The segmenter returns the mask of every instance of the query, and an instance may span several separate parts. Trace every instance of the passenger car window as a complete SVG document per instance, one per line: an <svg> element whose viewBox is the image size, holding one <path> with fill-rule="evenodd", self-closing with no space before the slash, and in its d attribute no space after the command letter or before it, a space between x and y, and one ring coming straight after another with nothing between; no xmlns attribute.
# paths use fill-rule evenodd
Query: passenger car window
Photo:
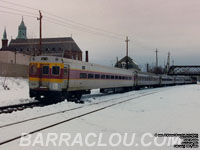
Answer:
<svg viewBox="0 0 200 150"><path fill-rule="evenodd" d="M95 79L99 79L100 77L100 75L99 74L95 74Z"/></svg>
<svg viewBox="0 0 200 150"><path fill-rule="evenodd" d="M87 78L87 74L85 73L80 73L80 78L83 79Z"/></svg>
<svg viewBox="0 0 200 150"><path fill-rule="evenodd" d="M105 75L101 75L101 79L105 79Z"/></svg>
<svg viewBox="0 0 200 150"><path fill-rule="evenodd" d="M106 79L110 79L110 75L106 75Z"/></svg>
<svg viewBox="0 0 200 150"><path fill-rule="evenodd" d="M88 78L90 79L94 78L94 75L92 74L88 74Z"/></svg>

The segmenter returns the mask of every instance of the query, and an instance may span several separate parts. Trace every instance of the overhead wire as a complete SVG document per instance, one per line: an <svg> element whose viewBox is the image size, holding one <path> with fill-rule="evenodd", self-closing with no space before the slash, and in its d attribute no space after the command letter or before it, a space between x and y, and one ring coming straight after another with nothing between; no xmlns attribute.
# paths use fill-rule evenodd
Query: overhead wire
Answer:
<svg viewBox="0 0 200 150"><path fill-rule="evenodd" d="M28 17L37 18L37 17L29 15L17 13L15 12L4 11L0 10L0 12L14 15L24 16Z"/></svg>
<svg viewBox="0 0 200 150"><path fill-rule="evenodd" d="M9 7L0 5L1 8L8 9L20 12L29 14L38 16L38 14L25 11L16 9Z"/></svg>
<svg viewBox="0 0 200 150"><path fill-rule="evenodd" d="M63 26L73 29L78 30L84 32L90 33L96 35L102 36L108 38L116 39L119 40L123 40L121 38L115 37L110 36L105 34L92 32L93 31L86 30L76 27L75 27L71 25L60 22L57 22L47 19L44 18L44 22L45 21L55 24L62 26Z"/></svg>
<svg viewBox="0 0 200 150"><path fill-rule="evenodd" d="M108 31L101 29L86 25L79 23L69 19L64 18L42 10L42 12L50 15L56 17L56 19L48 17L49 16L44 16L46 17L53 20L52 22L51 20L52 24L56 20L58 22L66 24L72 27L73 25L74 27L75 28L79 28L79 32L81 29L81 31L90 33L102 36L111 38L118 39L122 40L122 36L124 36L124 35ZM39 10L39 9L34 8L27 6L22 5L11 2L6 1L4 0L0 0L2 2L13 5L29 9L34 10L40 11ZM60 20L58 20L58 18L63 20L66 22L64 22ZM19 11L21 10L17 10L16 9L14 10ZM23 11L26 13L28 12ZM10 9L12 9L11 7ZM69 22L71 23L68 23Z"/></svg>

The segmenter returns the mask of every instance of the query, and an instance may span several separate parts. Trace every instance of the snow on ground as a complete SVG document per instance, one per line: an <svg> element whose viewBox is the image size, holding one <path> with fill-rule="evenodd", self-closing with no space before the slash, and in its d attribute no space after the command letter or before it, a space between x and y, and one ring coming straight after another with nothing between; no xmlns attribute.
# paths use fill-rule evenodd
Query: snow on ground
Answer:
<svg viewBox="0 0 200 150"><path fill-rule="evenodd" d="M0 126L9 123L41 115L77 107L104 100L124 97L119 100L125 99L130 96L135 97L144 93L150 93L156 91L160 91L160 92L150 95L138 98L128 102L108 108L103 110L57 126L41 131L44 136L50 133L57 133L59 136L62 133L71 133L73 138L79 132L83 137L89 133L96 133L96 135L103 134L103 143L108 141L109 136L114 133L119 133L122 135L126 133L130 134L132 133L136 133L136 141L139 141L144 133L150 133L153 135L156 133L200 133L200 121L199 117L200 111L200 85L181 85L183 86L163 87L165 88L148 89L120 94L99 94L98 90L93 91L93 96L87 95L82 98L87 102L84 104L80 104L70 103L66 101L56 104L44 107L36 107L32 109L26 109L20 112L15 112L11 114L0 114ZM46 118L40 119L15 126L11 126L7 128L0 129L0 142L7 138L12 137L23 132L31 131L66 119L98 108L105 105L102 104L90 107L86 107L80 110L76 110L60 114ZM116 147L107 146L109 147L100 147L94 146L90 147L86 146L80 146L77 144L73 147L69 147L64 144L60 147L54 147L51 143L48 147L43 147L39 144L35 146L25 147L20 147L19 145L20 139L7 144L0 146L0 149L4 150L21 149L39 150L40 149L59 149L63 150L68 149L72 150L83 149L90 149L94 150L103 149L116 150L137 149L175 149L172 147L157 147L153 145L146 147L140 145L136 148L134 145L130 147L126 147L121 144ZM12 99L11 89L7 95L8 99ZM95 137L91 137L90 140L95 142ZM39 134L34 134L32 138L33 143L33 139ZM26 96L26 94L22 95L21 99ZM21 88L27 89L26 85ZM152 140L149 136L147 139L151 141ZM19 85L25 85L24 83ZM24 82L28 81L21 81Z"/></svg>
<svg viewBox="0 0 200 150"><path fill-rule="evenodd" d="M14 105L15 104L26 103L34 101L34 100L29 98L28 80L23 78L18 78L4 77L0 77L0 106ZM9 89L10 90L6 89L6 91L3 87L3 85L6 85Z"/></svg>

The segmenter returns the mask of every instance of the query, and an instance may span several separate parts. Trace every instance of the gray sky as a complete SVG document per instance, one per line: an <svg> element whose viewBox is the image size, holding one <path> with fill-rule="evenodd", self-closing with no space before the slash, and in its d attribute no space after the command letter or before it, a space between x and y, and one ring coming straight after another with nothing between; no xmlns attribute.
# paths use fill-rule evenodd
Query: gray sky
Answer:
<svg viewBox="0 0 200 150"><path fill-rule="evenodd" d="M142 65L148 62L151 64L155 62L155 49L157 48L159 52L159 64L162 65L166 62L168 50L170 51L173 59L175 60L175 64L184 65L196 65L200 64L200 49L200 1L198 0L55 0L17 0L13 1L9 0L4 0L8 2L12 2L31 7L43 10L44 19L49 19L46 17L56 18L44 12L45 11L76 22L116 33L121 34L120 39L108 38L70 28L69 26L63 26L51 23L43 20L43 37L60 37L71 36L72 33L74 39L83 51L89 50L90 61L101 64L110 65L115 62L117 56L120 58L124 56L126 47L124 41L127 34L130 38L129 49L129 54L137 63ZM0 12L0 33L2 37L4 27L6 27L9 39L12 37L16 39L18 27L22 17L19 15L13 15ZM24 21L27 27L28 37L31 38L35 38L39 36L39 22L34 18L25 16L28 13L20 12L13 11L24 15ZM27 9L8 4L0 0L0 6L0 11L10 11L12 10L6 9L1 7L2 6L10 7L37 14L39 13L35 10ZM82 27L81 25L77 24L78 26ZM58 22L55 19L54 22Z"/></svg>

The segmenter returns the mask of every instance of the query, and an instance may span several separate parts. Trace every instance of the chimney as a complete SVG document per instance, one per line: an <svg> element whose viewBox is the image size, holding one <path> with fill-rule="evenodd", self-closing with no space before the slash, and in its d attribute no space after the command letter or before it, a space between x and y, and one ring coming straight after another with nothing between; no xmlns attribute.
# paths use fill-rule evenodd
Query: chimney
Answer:
<svg viewBox="0 0 200 150"><path fill-rule="evenodd" d="M146 67L147 71L148 73L149 71L149 66L148 62Z"/></svg>
<svg viewBox="0 0 200 150"><path fill-rule="evenodd" d="M85 61L88 62L89 60L88 55L88 51L85 51Z"/></svg>

